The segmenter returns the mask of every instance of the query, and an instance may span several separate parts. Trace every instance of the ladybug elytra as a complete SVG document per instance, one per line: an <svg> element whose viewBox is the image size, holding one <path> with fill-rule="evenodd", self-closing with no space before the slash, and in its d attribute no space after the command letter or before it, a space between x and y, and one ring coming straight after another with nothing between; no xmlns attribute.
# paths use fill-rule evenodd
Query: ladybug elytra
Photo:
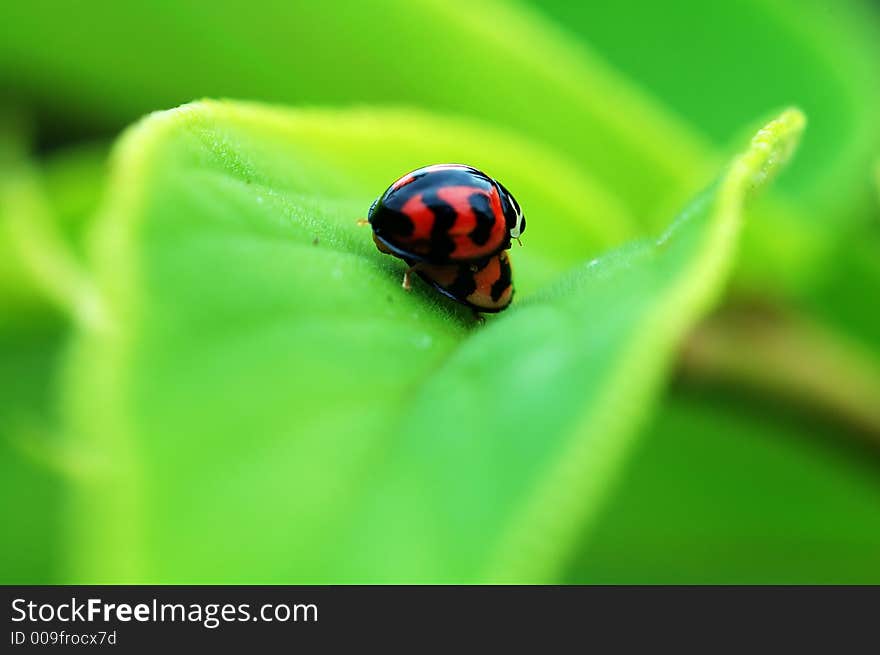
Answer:
<svg viewBox="0 0 880 655"><path fill-rule="evenodd" d="M368 217L377 245L381 242L391 253L411 260L439 264L485 258L510 247L510 240L519 238L525 228L525 220L517 202L502 185L484 173L472 167L459 164L438 164L417 169L394 182L371 206Z"/></svg>

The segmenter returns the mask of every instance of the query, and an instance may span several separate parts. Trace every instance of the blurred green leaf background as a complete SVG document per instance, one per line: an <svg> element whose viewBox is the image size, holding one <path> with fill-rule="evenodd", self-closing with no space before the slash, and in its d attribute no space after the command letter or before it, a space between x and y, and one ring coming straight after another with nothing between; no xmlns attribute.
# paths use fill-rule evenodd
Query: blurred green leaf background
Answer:
<svg viewBox="0 0 880 655"><path fill-rule="evenodd" d="M39 0L0 8L0 465L5 531L0 572L3 583L122 582L269 582L880 583L880 38L880 5L864 0L743 0L736 2L417 1L68 3ZM501 179L516 195L530 220L524 248L514 250L515 306L481 326L424 287L402 293L396 263L380 254L354 222L393 178L435 161L467 161ZM797 153L769 190L754 192L798 140L800 117L808 119Z"/></svg>

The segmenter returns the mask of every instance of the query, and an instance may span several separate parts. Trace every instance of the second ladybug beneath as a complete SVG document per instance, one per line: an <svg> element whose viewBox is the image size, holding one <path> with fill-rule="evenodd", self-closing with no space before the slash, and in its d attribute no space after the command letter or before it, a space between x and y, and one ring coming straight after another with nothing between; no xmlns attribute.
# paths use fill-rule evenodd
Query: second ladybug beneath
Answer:
<svg viewBox="0 0 880 655"><path fill-rule="evenodd" d="M496 313L505 309L510 305L514 291L512 284L512 271L509 256L505 250L489 258L475 262L446 265L418 264L414 269L421 278L442 294L469 307L476 312Z"/></svg>
<svg viewBox="0 0 880 655"><path fill-rule="evenodd" d="M511 239L519 239L525 229L525 219L517 202L502 184L475 168L460 164L438 164L417 169L394 182L371 206L368 217L377 246L382 250L414 262L444 264L484 259L510 247Z"/></svg>

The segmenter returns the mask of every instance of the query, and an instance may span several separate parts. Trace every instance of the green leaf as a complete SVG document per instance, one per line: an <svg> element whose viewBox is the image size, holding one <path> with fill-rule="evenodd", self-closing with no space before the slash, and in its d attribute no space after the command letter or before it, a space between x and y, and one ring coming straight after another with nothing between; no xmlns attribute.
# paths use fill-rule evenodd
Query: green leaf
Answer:
<svg viewBox="0 0 880 655"><path fill-rule="evenodd" d="M534 0L534 9L552 20L572 38L577 37L610 62L621 73L683 117L694 131L706 136L716 148L728 149L731 135L743 129L751 118L770 108L796 103L810 117L811 127L797 159L776 192L756 207L743 238L744 245L736 273L737 287L768 296L801 297L837 267L834 251L851 247L850 230L864 223L868 188L865 171L880 147L880 77L880 12L875 4L854 0L835 2L832 10L824 0L744 0L732 3L685 0L660 4L616 2L571 2L567 0Z"/></svg>
<svg viewBox="0 0 880 655"><path fill-rule="evenodd" d="M127 5L67 5L38 0L7 9L8 37L0 42L0 74L41 117L44 129L93 130L95 124L114 128L156 108L173 106L204 95L309 105L390 104L420 107L449 116L471 116L547 144L595 180L645 235L657 232L697 187L707 183L725 158L733 134L754 131L748 122L772 108L805 101L820 114L821 132L807 140L811 161L795 181L808 200L793 206L768 201L748 228L737 277L739 285L792 296L808 287L827 262L825 246L837 237L832 219L854 203L853 182L864 178L862 157L877 133L870 75L874 63L871 20L859 20L849 5L827 21L814 19L815 11L779 11L763 0L748 0L746 10L681 2L660 12L644 6L638 12L652 19L633 21L630 6L575 8L576 3L540 3L540 10L519 2L490 0L466 6L445 0L313 3L293 2L263 6L243 21L241 0L218 0L207 13L202 6L163 1L147 10ZM828 202L816 204L818 190ZM626 53L637 53L637 66ZM685 122L668 105L688 117Z"/></svg>
<svg viewBox="0 0 880 655"><path fill-rule="evenodd" d="M0 297L10 310L0 315L0 326L9 323L22 324L29 321L38 322L54 311L53 307L60 307L77 320L89 322L100 320L100 303L88 275L83 271L76 250L84 221L81 212L91 207L89 202L71 206L66 216L72 224L65 229L61 219L68 207L68 199L58 196L55 208L46 189L41 171L28 161L7 167L0 185L0 254L6 254L5 264L0 270Z"/></svg>
<svg viewBox="0 0 880 655"><path fill-rule="evenodd" d="M0 41L0 77L30 105L40 110L48 129L56 125L119 127L151 110L175 106L201 96L226 97L304 105L393 104L413 105L446 115L475 117L546 143L573 160L610 190L640 220L658 226L685 200L695 182L703 184L714 171L716 160L703 139L541 16L518 4L496 0L468 3L428 0L416 3L405 0L271 3L256 10L239 0L219 0L206 6L162 0L147 9L127 4L61 4L48 0L35 0L5 8L6 37Z"/></svg>
<svg viewBox="0 0 880 655"><path fill-rule="evenodd" d="M871 208L866 213L864 224L855 226L846 233L845 238L830 251L829 265L801 296L800 304L843 343L854 342L857 348L868 350L868 356L861 358L865 366L880 363L880 313L869 309L870 299L880 297L880 193ZM877 188L880 192L880 166L876 168ZM842 380L844 388L848 381ZM874 408L880 404L875 401Z"/></svg>
<svg viewBox="0 0 880 655"><path fill-rule="evenodd" d="M0 313L0 325L7 323L12 319L10 308L21 307L30 314L38 303L33 300L38 294L35 285L26 271L19 250L14 244L10 227L12 217L23 210L23 206L29 208L36 204L29 189L23 189L16 178L27 151L26 129L17 120L0 113L0 304L8 310Z"/></svg>
<svg viewBox="0 0 880 655"><path fill-rule="evenodd" d="M880 146L880 86L877 82L880 57L880 15L876 4L857 0L840 0L832 8L823 0L742 0L733 4L687 0L659 4L641 3L635 20L632 3L570 2L566 0L535 0L535 7L584 40L626 75L667 104L721 148L729 143L730 135L767 108L797 102L810 117L811 129L793 166L780 186L805 207L816 222L829 222L828 210L841 214L865 193L865 168Z"/></svg>
<svg viewBox="0 0 880 655"><path fill-rule="evenodd" d="M880 297L880 224L874 224L855 232L852 238L835 252L834 265L803 301L812 313L836 332L872 351L875 362L880 363L880 313L869 309L872 298Z"/></svg>
<svg viewBox="0 0 880 655"><path fill-rule="evenodd" d="M64 480L44 456L48 439L45 433L54 419L52 407L53 388L50 382L55 371L63 342L64 325L56 319L23 326L7 323L0 327L0 514L3 518L5 537L0 544L0 584L48 584L61 580L60 555L63 549L62 526Z"/></svg>
<svg viewBox="0 0 880 655"><path fill-rule="evenodd" d="M51 156L41 161L39 167L47 201L58 230L74 257L81 258L84 253L90 219L99 203L104 186L106 174L106 163L109 152L109 144L101 142L87 142L76 146L53 150Z"/></svg>
<svg viewBox="0 0 880 655"><path fill-rule="evenodd" d="M852 446L845 429L784 410L771 397L762 402L721 394L679 389L666 401L658 416L651 422L596 527L586 535L567 575L568 582L598 584L871 584L880 582L880 483L875 450Z"/></svg>
<svg viewBox="0 0 880 655"><path fill-rule="evenodd" d="M75 454L62 452L57 436L58 422L56 378L69 330L58 306L79 314L72 300L77 288L75 281L83 277L76 265L74 253L82 235L85 218L95 208L100 178L101 149L63 151L39 166L26 161L23 142L2 157L2 181L0 185L0 377L0 509L7 537L0 547L0 582L7 584L47 584L61 579L64 547L62 520L68 473L77 466Z"/></svg>
<svg viewBox="0 0 880 655"><path fill-rule="evenodd" d="M789 110L759 133L745 152L655 241L638 242L562 273L596 246L596 219L555 182L578 175L542 150L486 129L412 113L288 111L243 104L203 102L154 115L129 132L117 149L107 199L98 224L93 264L112 319L104 329L84 329L70 358L65 386L72 448L103 464L83 480L71 504L71 580L98 582L348 582L551 581L557 578L579 529L593 517L682 335L719 295L733 259L744 200L789 156L804 123L800 112ZM376 251L367 232L353 224L390 180L414 165L446 159L469 161L508 181L530 217L525 247L512 252L518 296L511 309L479 327L465 313L422 285L411 295L400 290L400 263ZM541 179L531 174L540 160Z"/></svg>
<svg viewBox="0 0 880 655"><path fill-rule="evenodd" d="M798 331L774 347L799 359L786 364L768 353L759 330L751 329L727 349L732 365L757 365L755 374L772 382L754 390L748 380L738 380L740 388L677 388L643 432L643 439L595 528L585 534L566 579L573 583L704 584L875 584L880 576L880 492L877 455L877 385L880 357L880 314L868 310L870 299L880 295L880 234L877 221L854 232L833 255L833 266L802 302L811 314L821 340L810 346L797 338ZM824 378L826 391L810 381ZM847 397L861 400L847 410Z"/></svg>
<svg viewBox="0 0 880 655"><path fill-rule="evenodd" d="M880 161L879 159L875 166L875 179L876 183L875 190L877 192L877 196L878 204L880 204ZM875 212L878 212L878 207L879 206L875 205Z"/></svg>

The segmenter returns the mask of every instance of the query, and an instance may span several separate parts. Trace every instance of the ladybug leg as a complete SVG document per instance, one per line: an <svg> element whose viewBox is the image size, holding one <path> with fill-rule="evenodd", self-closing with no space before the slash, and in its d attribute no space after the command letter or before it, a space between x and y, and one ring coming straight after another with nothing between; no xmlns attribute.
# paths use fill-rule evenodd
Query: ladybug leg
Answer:
<svg viewBox="0 0 880 655"><path fill-rule="evenodd" d="M412 273L415 271L417 264L407 268L404 272L401 286L405 291L410 291L412 287L411 281L412 277Z"/></svg>
<svg viewBox="0 0 880 655"><path fill-rule="evenodd" d="M515 239L519 245L521 247L522 247L522 243L519 237L516 237Z"/></svg>
<svg viewBox="0 0 880 655"><path fill-rule="evenodd" d="M417 271L421 264L421 262L417 262L406 269L404 273L402 283L401 285L404 290L409 291L411 290L412 286L411 282L412 278L412 274Z"/></svg>
<svg viewBox="0 0 880 655"><path fill-rule="evenodd" d="M486 320L483 314L479 313L481 312L475 308L471 308L473 317L476 323L481 325L485 324Z"/></svg>

